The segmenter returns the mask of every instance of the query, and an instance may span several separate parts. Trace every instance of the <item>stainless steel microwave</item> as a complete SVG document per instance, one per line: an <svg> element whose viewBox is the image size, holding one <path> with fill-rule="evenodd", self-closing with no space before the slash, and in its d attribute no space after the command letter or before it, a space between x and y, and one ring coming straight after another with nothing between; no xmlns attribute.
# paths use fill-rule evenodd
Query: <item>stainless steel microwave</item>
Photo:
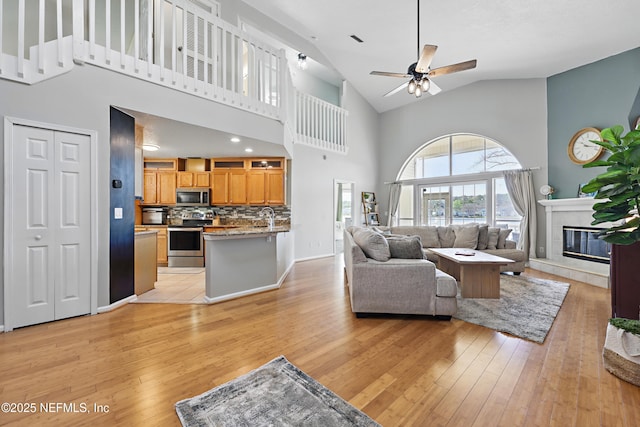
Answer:
<svg viewBox="0 0 640 427"><path fill-rule="evenodd" d="M210 206L210 189L206 188L180 188L176 190L176 206Z"/></svg>

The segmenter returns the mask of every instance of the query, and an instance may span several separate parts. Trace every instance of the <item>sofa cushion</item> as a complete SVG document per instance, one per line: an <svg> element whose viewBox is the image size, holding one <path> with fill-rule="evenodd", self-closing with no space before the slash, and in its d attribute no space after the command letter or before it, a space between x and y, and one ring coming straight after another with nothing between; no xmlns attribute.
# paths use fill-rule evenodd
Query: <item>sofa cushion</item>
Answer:
<svg viewBox="0 0 640 427"><path fill-rule="evenodd" d="M459 248L476 249L478 240L479 230L478 224L469 224L465 225L452 225L455 236L453 247L455 248Z"/></svg>
<svg viewBox="0 0 640 427"><path fill-rule="evenodd" d="M497 245L499 236L500 228L494 227L488 227L488 240L486 249L493 250L497 249Z"/></svg>
<svg viewBox="0 0 640 427"><path fill-rule="evenodd" d="M500 229L498 240L496 247L498 249L504 249L505 247L506 241L509 235L512 231L512 229Z"/></svg>
<svg viewBox="0 0 640 427"><path fill-rule="evenodd" d="M485 250L482 252L489 254L505 258L510 259L517 262L525 261L525 256L524 251L516 249L497 249L495 250Z"/></svg>
<svg viewBox="0 0 640 427"><path fill-rule="evenodd" d="M405 236L393 235L391 236L386 236L389 247L391 258L412 259L423 259L424 255L422 249L422 245L420 236Z"/></svg>
<svg viewBox="0 0 640 427"><path fill-rule="evenodd" d="M481 250L483 250L487 248L488 238L488 228L489 228L488 224L479 224L478 240L476 249Z"/></svg>
<svg viewBox="0 0 640 427"><path fill-rule="evenodd" d="M458 292L457 283L453 277L448 274L436 269L436 295L439 297L448 297L455 298Z"/></svg>
<svg viewBox="0 0 640 427"><path fill-rule="evenodd" d="M438 263L439 257L428 248L423 248L424 257L428 260L436 264Z"/></svg>
<svg viewBox="0 0 640 427"><path fill-rule="evenodd" d="M445 248L449 248L453 247L455 240L455 235L454 231L451 227L447 226L438 226L437 229L440 245L440 247Z"/></svg>
<svg viewBox="0 0 640 427"><path fill-rule="evenodd" d="M378 261L388 261L391 257L388 243L383 235L372 230L364 228L358 228L353 231L353 238L355 243L362 249L366 256Z"/></svg>
<svg viewBox="0 0 640 427"><path fill-rule="evenodd" d="M438 236L437 227L433 226L395 226L397 227L392 227L391 231L393 234L414 236L413 235L420 236L423 247L426 248L436 247L436 248L440 247L440 244Z"/></svg>

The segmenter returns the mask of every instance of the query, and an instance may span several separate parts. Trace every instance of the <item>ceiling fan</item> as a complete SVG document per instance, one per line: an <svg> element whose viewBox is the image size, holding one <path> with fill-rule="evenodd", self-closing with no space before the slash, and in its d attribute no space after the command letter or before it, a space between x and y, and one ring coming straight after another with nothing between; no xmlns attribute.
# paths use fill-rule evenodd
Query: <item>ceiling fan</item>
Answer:
<svg viewBox="0 0 640 427"><path fill-rule="evenodd" d="M406 78L410 78L410 80L402 84L384 95L386 97L390 96L407 87L409 93L419 97L425 92L434 95L442 91L430 78L475 68L477 63L475 59L459 63L431 69L430 65L438 47L434 45L425 44L420 54L420 13L419 0L417 0L417 42L419 57L418 61L410 65L406 73L375 71L371 71L370 74L384 76Z"/></svg>

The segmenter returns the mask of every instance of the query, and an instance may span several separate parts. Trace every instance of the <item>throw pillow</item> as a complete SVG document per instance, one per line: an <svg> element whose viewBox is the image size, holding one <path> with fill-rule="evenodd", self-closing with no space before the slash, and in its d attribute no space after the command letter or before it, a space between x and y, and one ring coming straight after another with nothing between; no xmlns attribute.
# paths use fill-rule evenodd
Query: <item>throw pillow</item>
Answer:
<svg viewBox="0 0 640 427"><path fill-rule="evenodd" d="M392 227L392 233L395 234L409 236L417 235L420 236L423 247L428 248L434 247L439 248L440 244L438 237L437 227L433 226L398 226L396 227Z"/></svg>
<svg viewBox="0 0 640 427"><path fill-rule="evenodd" d="M505 247L506 241L509 235L512 231L512 229L500 229L497 245L496 244L497 249L504 249Z"/></svg>
<svg viewBox="0 0 640 427"><path fill-rule="evenodd" d="M494 250L497 249L497 245L499 236L500 229L496 227L488 227L488 240L486 249L490 250Z"/></svg>
<svg viewBox="0 0 640 427"><path fill-rule="evenodd" d="M455 235L454 231L451 227L447 226L438 226L437 229L440 245L440 247L445 248L449 248L453 247L455 240Z"/></svg>
<svg viewBox="0 0 640 427"><path fill-rule="evenodd" d="M456 226L457 225L452 226L455 236L453 247L455 248L459 248L476 249L478 241L479 229L478 224L468 224L470 225Z"/></svg>
<svg viewBox="0 0 640 427"><path fill-rule="evenodd" d="M354 230L353 237L356 244L362 249L366 256L378 261L388 261L391 257L388 243L382 234L363 228Z"/></svg>
<svg viewBox="0 0 640 427"><path fill-rule="evenodd" d="M487 249L488 237L488 228L489 228L488 224L480 224L479 227L478 239L477 248L475 249L482 250Z"/></svg>
<svg viewBox="0 0 640 427"><path fill-rule="evenodd" d="M422 251L422 245L420 236L388 236L387 240L389 247L391 258L412 259L420 259L424 258L424 254Z"/></svg>

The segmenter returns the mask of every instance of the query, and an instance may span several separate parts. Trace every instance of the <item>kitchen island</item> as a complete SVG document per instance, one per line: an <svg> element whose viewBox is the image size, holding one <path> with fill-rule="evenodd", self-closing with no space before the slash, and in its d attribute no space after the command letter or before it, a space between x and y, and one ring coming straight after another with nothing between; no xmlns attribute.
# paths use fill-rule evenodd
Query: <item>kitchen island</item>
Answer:
<svg viewBox="0 0 640 427"><path fill-rule="evenodd" d="M241 226L239 227L208 227L204 234L205 248L205 300L210 303L218 302L279 288L293 264L293 239L291 235L289 226L264 227Z"/></svg>

